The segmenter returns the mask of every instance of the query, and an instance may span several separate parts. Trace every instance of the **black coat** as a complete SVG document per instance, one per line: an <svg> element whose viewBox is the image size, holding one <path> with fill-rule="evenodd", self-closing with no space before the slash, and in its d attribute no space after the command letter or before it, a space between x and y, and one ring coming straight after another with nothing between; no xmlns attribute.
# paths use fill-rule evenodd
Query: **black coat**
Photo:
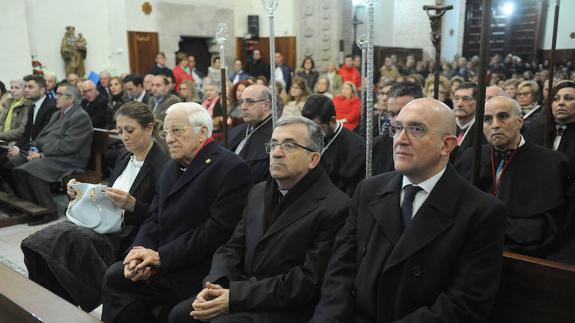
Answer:
<svg viewBox="0 0 575 323"><path fill-rule="evenodd" d="M561 141L557 150L558 151L564 154L569 158L571 166L571 173L575 176L575 122L568 124L562 135ZM545 125L543 120L541 120L537 123L532 125L525 133L526 137L538 145L544 145L544 141ZM549 144L552 145L556 136L556 123L551 123L549 131Z"/></svg>
<svg viewBox="0 0 575 323"><path fill-rule="evenodd" d="M498 290L502 263L502 248L505 213L503 204L487 194L481 192L461 178L449 165L405 232L401 234L400 197L402 177L398 172L393 172L371 177L361 182L355 192L349 217L343 229L338 233L322 289L322 297L311 322L359 322L483 322L489 313Z"/></svg>
<svg viewBox="0 0 575 323"><path fill-rule="evenodd" d="M507 220L505 246L508 250L537 257L545 257L552 251L557 248L556 243L561 233L566 218L567 200L568 189L572 182L568 161L564 155L527 141L523 146L519 147L511 159L500 180L500 187L496 196L505 203L509 211L509 216ZM480 165L480 172L479 187L483 192L492 193L494 189L491 153L491 145L483 145L482 150L482 159ZM471 179L471 165L473 157L473 150L468 150L462 156L456 166L460 173L469 180Z"/></svg>
<svg viewBox="0 0 575 323"><path fill-rule="evenodd" d="M332 184L326 174L322 171L318 178L308 186L303 188L305 191L289 204L266 230L266 225L271 214L266 211L266 189L278 189L272 182L256 184L250 192L243 219L237 227L230 241L220 248L214 256L210 273L206 280L212 282L228 281L230 292L230 312L252 312L254 321L264 321L265 312L282 312L272 316L277 323L305 322L310 318L319 296L322 278L328 262L335 235L344 223L350 202L349 198Z"/></svg>
<svg viewBox="0 0 575 323"><path fill-rule="evenodd" d="M273 129L273 125L271 121L271 117L269 117L261 123L261 127L251 134L239 154L249 166L251 171L253 182L256 183L264 181L270 178L269 167L269 154L266 153L264 144L270 141ZM246 136L246 131L249 125L246 122L231 129L229 135L229 146L231 151L234 152L240 143Z"/></svg>
<svg viewBox="0 0 575 323"><path fill-rule="evenodd" d="M455 161L468 149L473 147L474 145L476 127L477 123L475 122L470 126L471 128L465 136L462 141L458 146L458 150L456 155L454 157L454 161ZM482 146L488 143L484 135L482 133L481 138L481 144ZM482 125L481 122L480 125Z"/></svg>
<svg viewBox="0 0 575 323"><path fill-rule="evenodd" d="M158 180L156 194L149 208L149 215L146 221L142 224L133 244L159 251L162 274L179 283L179 288L185 290L184 294L190 294L192 289L198 291L202 288L202 279L207 275L214 251L228 240L241 217L251 183L249 168L238 156L222 148L215 141L204 146L182 175L180 163L172 160L165 165Z"/></svg>
<svg viewBox="0 0 575 323"><path fill-rule="evenodd" d="M361 180L365 178L365 142L360 136L342 126L341 133L335 139L325 152L322 155L320 164L328 174L332 182L341 190L351 197L357 185Z"/></svg>
<svg viewBox="0 0 575 323"><path fill-rule="evenodd" d="M259 60L250 62L248 65L247 73L255 78L259 76L265 76L269 83L270 79L270 66L261 59Z"/></svg>
<svg viewBox="0 0 575 323"><path fill-rule="evenodd" d="M48 124L53 113L56 112L56 102L46 97L43 102L38 111L35 122L33 122L34 107L33 105L29 108L28 113L28 120L26 124L24 133L16 145L21 148L21 151L28 149L28 143L36 139L41 130Z"/></svg>
<svg viewBox="0 0 575 323"><path fill-rule="evenodd" d="M378 136L374 138L373 144L372 163L372 174L375 175L382 174L394 170L393 151L393 138L386 133Z"/></svg>
<svg viewBox="0 0 575 323"><path fill-rule="evenodd" d="M100 128L105 129L107 124L108 100L108 98L104 96L99 94L93 102L89 102L84 99L81 104L83 109L87 112L90 117L92 124L93 128Z"/></svg>

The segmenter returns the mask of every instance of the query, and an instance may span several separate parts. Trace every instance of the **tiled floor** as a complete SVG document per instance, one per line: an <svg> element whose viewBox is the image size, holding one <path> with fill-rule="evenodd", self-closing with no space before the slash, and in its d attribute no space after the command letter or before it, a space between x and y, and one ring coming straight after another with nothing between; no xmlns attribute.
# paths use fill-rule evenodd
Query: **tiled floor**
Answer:
<svg viewBox="0 0 575 323"><path fill-rule="evenodd" d="M21 241L37 231L55 223L65 220L64 212L67 201L65 195L59 195L55 197L59 207L60 218L56 221L51 222L47 224L36 226L28 226L27 224L23 224L0 228L0 263L3 263L17 272L27 277L27 272L20 246ZM90 314L99 319L101 314L101 306Z"/></svg>

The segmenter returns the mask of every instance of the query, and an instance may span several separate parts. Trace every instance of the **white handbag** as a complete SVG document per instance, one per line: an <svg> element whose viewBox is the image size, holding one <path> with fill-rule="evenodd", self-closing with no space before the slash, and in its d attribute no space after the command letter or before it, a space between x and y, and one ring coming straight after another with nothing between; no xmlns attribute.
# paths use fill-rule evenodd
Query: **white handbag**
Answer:
<svg viewBox="0 0 575 323"><path fill-rule="evenodd" d="M122 228L123 218L123 210L115 205L112 201L103 191L107 186L100 184L81 183L71 184L76 193L76 198L69 203L66 213L67 219L79 226L87 228L101 234L116 233L120 232Z"/></svg>

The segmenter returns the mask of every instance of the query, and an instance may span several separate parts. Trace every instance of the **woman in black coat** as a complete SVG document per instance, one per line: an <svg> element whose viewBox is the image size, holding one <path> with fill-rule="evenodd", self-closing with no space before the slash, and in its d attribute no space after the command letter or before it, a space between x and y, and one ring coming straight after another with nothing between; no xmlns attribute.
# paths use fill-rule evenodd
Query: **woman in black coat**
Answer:
<svg viewBox="0 0 575 323"><path fill-rule="evenodd" d="M140 102L129 102L121 107L116 114L117 130L127 151L120 154L109 181L109 187L105 193L117 206L124 210L124 221L121 232L114 234L101 234L67 221L52 225L31 235L22 242L21 246L30 279L45 287L61 297L89 312L101 304L100 296L103 277L109 265L120 259L121 254L131 243L139 227L147 216L149 204L152 200L155 193L155 184L161 168L170 159L153 140L157 132L157 124L149 107ZM76 195L70 185L76 182L73 178L68 184L68 194L73 199Z"/></svg>

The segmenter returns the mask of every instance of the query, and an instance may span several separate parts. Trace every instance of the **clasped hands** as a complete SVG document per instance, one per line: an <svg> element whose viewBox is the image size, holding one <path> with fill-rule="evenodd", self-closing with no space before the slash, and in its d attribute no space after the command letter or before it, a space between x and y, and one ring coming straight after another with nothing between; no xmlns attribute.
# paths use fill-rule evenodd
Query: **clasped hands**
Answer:
<svg viewBox="0 0 575 323"><path fill-rule="evenodd" d="M154 270L157 270L161 265L160 257L158 252L154 250L145 248L141 246L135 246L130 251L123 261L124 267L124 275L126 279L129 279L134 282L148 280L152 275Z"/></svg>
<svg viewBox="0 0 575 323"><path fill-rule="evenodd" d="M122 209L129 212L133 212L136 204L136 199L131 195L127 192L122 190L110 187L104 188L104 193L108 196L115 205ZM72 186L73 184L80 183L75 179L71 179L67 184L67 193L71 199L75 199L76 193Z"/></svg>
<svg viewBox="0 0 575 323"><path fill-rule="evenodd" d="M218 285L207 282L204 289L197 295L195 300L192 305L194 310L190 314L190 316L197 320L208 321L216 317L229 312L229 289L225 289Z"/></svg>

